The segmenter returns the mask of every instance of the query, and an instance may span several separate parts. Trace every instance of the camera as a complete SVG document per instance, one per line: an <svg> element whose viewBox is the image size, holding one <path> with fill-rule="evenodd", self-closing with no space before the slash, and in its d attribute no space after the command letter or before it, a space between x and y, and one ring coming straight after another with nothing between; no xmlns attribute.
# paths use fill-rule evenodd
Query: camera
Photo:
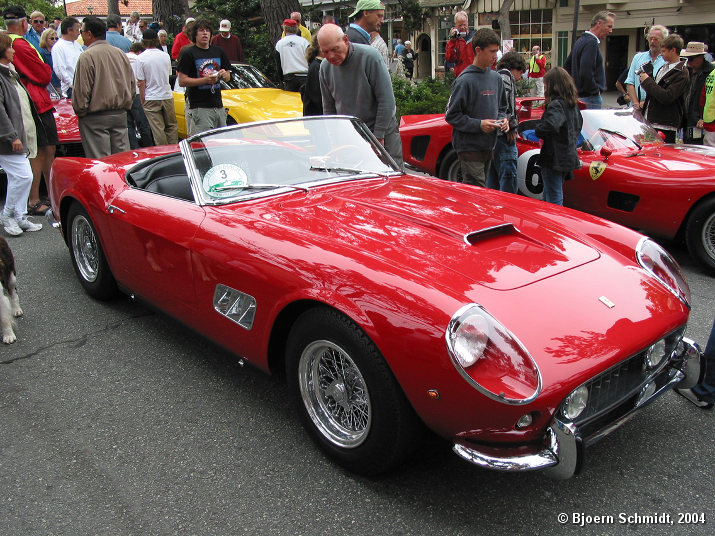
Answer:
<svg viewBox="0 0 715 536"><path fill-rule="evenodd" d="M637 69L636 68L635 74L640 75L641 73L645 73L651 76L653 72L653 67L652 63L648 62L647 62L643 64Z"/></svg>

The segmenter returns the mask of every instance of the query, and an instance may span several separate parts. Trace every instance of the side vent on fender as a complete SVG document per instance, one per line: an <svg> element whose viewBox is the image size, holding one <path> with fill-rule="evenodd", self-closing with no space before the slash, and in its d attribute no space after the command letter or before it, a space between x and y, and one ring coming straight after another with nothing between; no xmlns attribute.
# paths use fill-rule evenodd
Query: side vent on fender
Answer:
<svg viewBox="0 0 715 536"><path fill-rule="evenodd" d="M640 197L636 195L614 191L610 191L608 195L607 207L626 212L633 212L638 204Z"/></svg>
<svg viewBox="0 0 715 536"><path fill-rule="evenodd" d="M413 158L420 161L424 160L426 153L430 140L430 135L423 135L421 136L416 136L412 139L410 147L410 152Z"/></svg>
<svg viewBox="0 0 715 536"><path fill-rule="evenodd" d="M213 300L213 304L215 309L218 313L248 330L252 328L255 316L256 304L256 300L251 296L222 284L218 284L215 289Z"/></svg>

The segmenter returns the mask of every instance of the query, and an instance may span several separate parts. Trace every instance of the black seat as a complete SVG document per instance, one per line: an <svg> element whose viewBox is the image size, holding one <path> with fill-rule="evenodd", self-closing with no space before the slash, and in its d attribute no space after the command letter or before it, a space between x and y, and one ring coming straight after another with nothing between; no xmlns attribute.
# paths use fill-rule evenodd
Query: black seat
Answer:
<svg viewBox="0 0 715 536"><path fill-rule="evenodd" d="M156 179L147 185L144 190L182 199L193 202L194 198L188 176L185 174L160 177Z"/></svg>

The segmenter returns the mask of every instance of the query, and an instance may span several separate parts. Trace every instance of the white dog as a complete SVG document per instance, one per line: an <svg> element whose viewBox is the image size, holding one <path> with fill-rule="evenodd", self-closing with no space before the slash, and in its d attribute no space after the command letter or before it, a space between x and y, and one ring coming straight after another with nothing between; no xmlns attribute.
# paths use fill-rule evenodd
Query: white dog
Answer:
<svg viewBox="0 0 715 536"><path fill-rule="evenodd" d="M16 277L14 257L10 248L5 238L0 237L0 283L2 287L0 294L0 326L2 330L3 343L10 344L16 341L16 336L13 330L14 321L13 317L18 317L23 315L23 311L20 307L17 291L17 281Z"/></svg>

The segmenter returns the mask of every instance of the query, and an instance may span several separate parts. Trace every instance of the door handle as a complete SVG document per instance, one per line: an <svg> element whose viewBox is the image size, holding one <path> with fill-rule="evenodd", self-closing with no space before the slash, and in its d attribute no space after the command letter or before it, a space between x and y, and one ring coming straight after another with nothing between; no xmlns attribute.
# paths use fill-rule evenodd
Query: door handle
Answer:
<svg viewBox="0 0 715 536"><path fill-rule="evenodd" d="M107 206L107 212L110 214L114 214L115 212L116 211L122 213L120 214L124 214L127 212L120 208L110 204L110 205Z"/></svg>

